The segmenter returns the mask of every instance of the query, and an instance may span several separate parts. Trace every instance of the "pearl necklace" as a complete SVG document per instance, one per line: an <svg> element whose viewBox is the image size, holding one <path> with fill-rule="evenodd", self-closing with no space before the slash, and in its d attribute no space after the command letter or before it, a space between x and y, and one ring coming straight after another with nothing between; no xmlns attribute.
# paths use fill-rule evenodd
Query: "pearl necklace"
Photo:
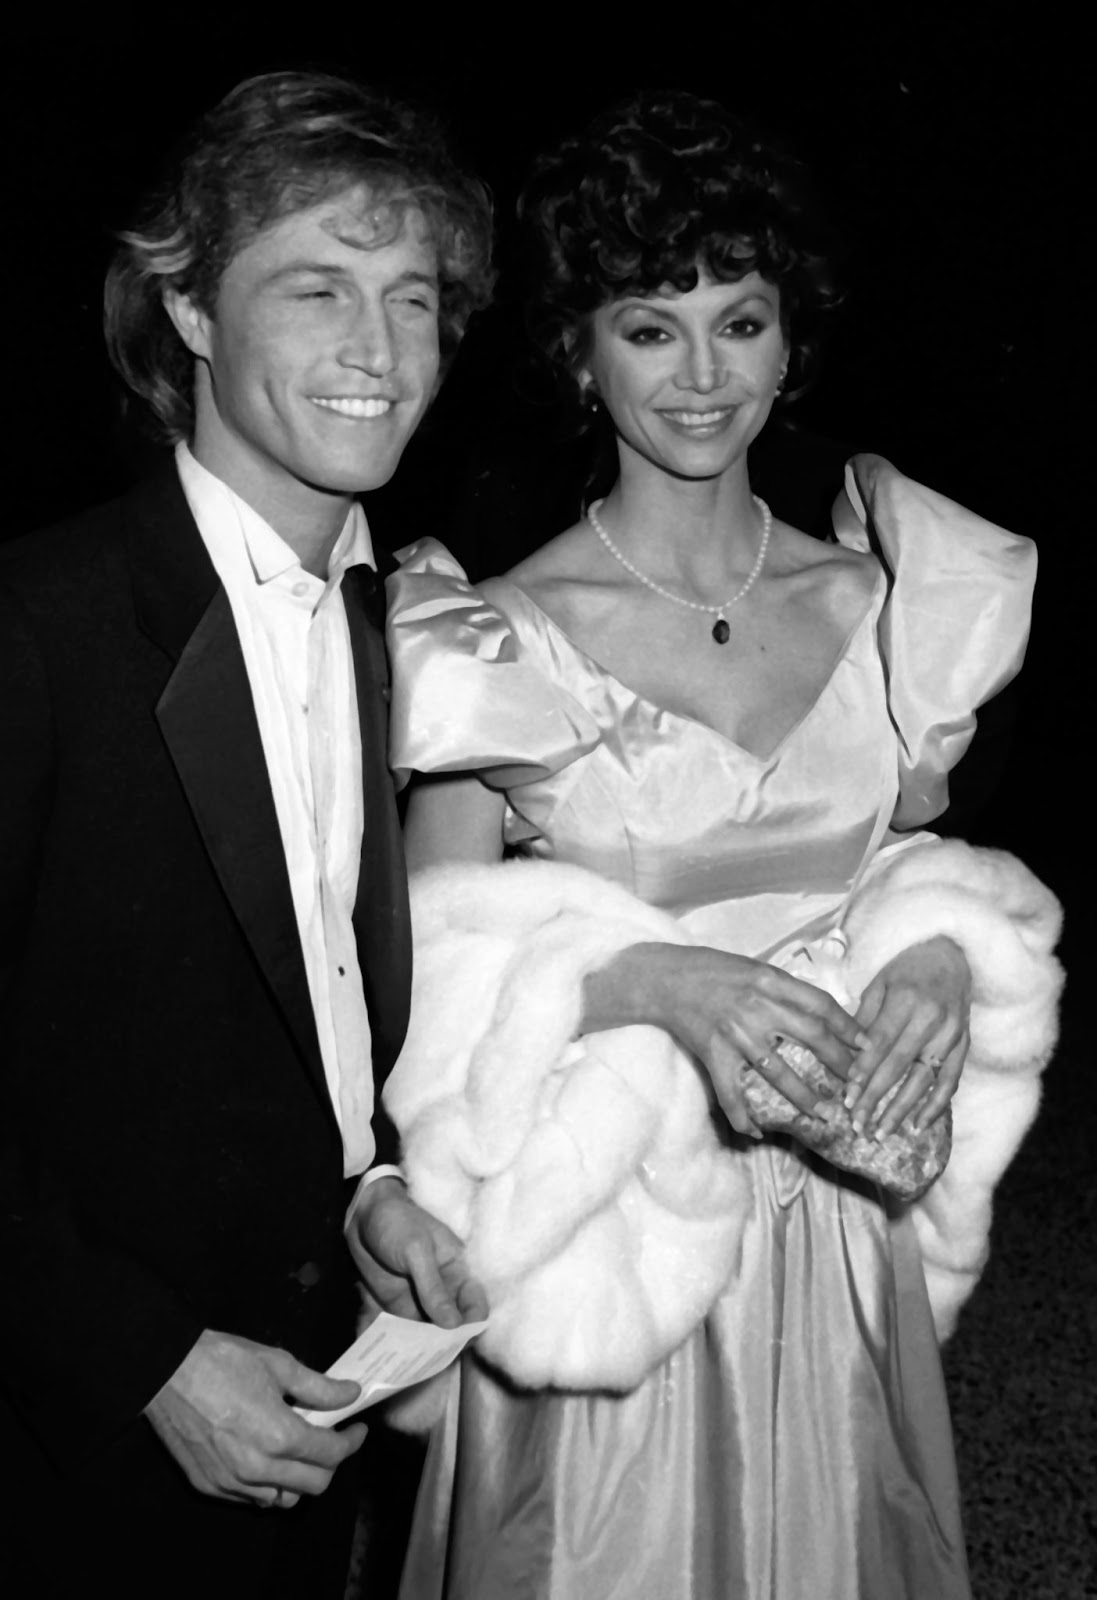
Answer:
<svg viewBox="0 0 1097 1600"><path fill-rule="evenodd" d="M604 501L599 499L588 508L587 517L593 529L605 547L617 561L646 587L668 600L694 610L715 615L717 619L712 628L712 636L716 643L724 645L730 637L730 628L724 613L744 598L755 582L763 568L772 530L772 514L768 505L755 494L752 498L763 516L763 535L756 560L744 584L731 598L718 605L706 604L690 600L663 587L634 566L612 540L598 518L597 513Z"/></svg>

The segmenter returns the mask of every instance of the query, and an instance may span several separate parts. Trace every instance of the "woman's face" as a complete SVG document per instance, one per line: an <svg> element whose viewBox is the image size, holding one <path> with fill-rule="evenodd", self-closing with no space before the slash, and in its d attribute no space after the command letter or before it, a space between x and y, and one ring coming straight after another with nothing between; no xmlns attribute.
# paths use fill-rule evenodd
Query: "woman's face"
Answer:
<svg viewBox="0 0 1097 1600"><path fill-rule="evenodd" d="M754 271L734 282L717 282L701 268L697 287L682 294L669 287L650 297L631 296L602 305L592 316L590 353L586 370L614 423L623 447L675 476L694 478L717 476L741 458L766 421L787 361L788 347L780 322L779 291Z"/></svg>

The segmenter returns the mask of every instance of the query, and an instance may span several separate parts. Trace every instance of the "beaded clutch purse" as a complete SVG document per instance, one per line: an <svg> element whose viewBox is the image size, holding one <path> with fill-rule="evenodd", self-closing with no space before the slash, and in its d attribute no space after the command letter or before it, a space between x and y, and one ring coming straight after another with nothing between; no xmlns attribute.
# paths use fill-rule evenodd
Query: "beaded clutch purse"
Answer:
<svg viewBox="0 0 1097 1600"><path fill-rule="evenodd" d="M842 1097L846 1085L808 1050L787 1040L778 1046L780 1056L817 1095L825 1110L815 1118L800 1112L753 1067L743 1073L744 1094L752 1117L763 1131L788 1133L834 1166L880 1184L898 1198L909 1203L919 1198L945 1169L951 1151L952 1123L949 1109L919 1134L900 1127L878 1140L854 1129ZM885 1109L902 1085L900 1080L879 1103Z"/></svg>

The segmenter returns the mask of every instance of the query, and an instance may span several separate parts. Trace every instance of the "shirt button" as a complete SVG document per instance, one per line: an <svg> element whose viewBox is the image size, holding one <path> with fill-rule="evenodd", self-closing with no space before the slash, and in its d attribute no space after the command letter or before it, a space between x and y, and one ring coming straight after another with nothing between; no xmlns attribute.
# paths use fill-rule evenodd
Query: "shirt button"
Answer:
<svg viewBox="0 0 1097 1600"><path fill-rule="evenodd" d="M292 594L297 597L305 597L308 593L308 587L306 583L302 582L296 582L292 588Z"/></svg>
<svg viewBox="0 0 1097 1600"><path fill-rule="evenodd" d="M319 1265L313 1261L308 1261L292 1275L304 1289L312 1288L319 1282L322 1275Z"/></svg>

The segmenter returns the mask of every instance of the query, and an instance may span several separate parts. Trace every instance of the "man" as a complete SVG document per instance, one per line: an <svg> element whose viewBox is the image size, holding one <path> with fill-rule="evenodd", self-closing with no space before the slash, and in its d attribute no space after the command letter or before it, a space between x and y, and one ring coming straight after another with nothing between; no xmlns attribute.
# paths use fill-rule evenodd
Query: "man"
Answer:
<svg viewBox="0 0 1097 1600"><path fill-rule="evenodd" d="M314 1428L293 1409L342 1407L358 1392L321 1374L355 1334L355 1260L377 1302L448 1324L483 1310L452 1235L410 1203L391 1166L396 1140L373 1099L403 1040L411 965L404 870L385 752L387 683L375 562L358 495L389 480L473 311L488 295L489 209L482 188L455 168L425 118L347 82L312 74L274 74L242 84L204 118L115 260L107 285L107 337L116 366L178 445L171 469L123 500L20 544L0 568L0 689L7 763L0 795L0 935L5 973L0 1235L5 1274L0 1442L13 1484L2 1563L7 1595L342 1596L355 1505L351 1458L366 1430Z"/></svg>

